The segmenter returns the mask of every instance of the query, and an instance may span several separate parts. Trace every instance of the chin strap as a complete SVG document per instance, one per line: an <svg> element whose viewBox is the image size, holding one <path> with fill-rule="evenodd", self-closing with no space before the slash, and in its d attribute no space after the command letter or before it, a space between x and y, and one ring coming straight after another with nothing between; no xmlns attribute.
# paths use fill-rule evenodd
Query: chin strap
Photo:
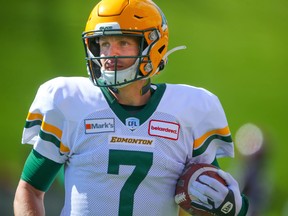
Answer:
<svg viewBox="0 0 288 216"><path fill-rule="evenodd" d="M149 78L147 79L146 80L146 81L144 85L140 91L140 94L141 96L145 94L150 90L151 82L150 78Z"/></svg>
<svg viewBox="0 0 288 216"><path fill-rule="evenodd" d="M174 52L180 50L188 48L184 45L180 46L178 46L166 52L167 53L163 56L162 60L165 62L163 66L163 68L166 63L167 65L167 60L168 56ZM140 91L140 94L143 95L149 91L150 90L151 82L150 78L148 79L147 80L145 84Z"/></svg>
<svg viewBox="0 0 288 216"><path fill-rule="evenodd" d="M140 95L142 96L147 93L150 89L151 85L151 80L152 79L148 78L140 91ZM119 88L112 87L108 87L111 91L117 94L119 94L120 90Z"/></svg>
<svg viewBox="0 0 288 216"><path fill-rule="evenodd" d="M106 87L109 89L113 92L117 94L119 93L119 89L118 89L114 87L108 86L110 87Z"/></svg>

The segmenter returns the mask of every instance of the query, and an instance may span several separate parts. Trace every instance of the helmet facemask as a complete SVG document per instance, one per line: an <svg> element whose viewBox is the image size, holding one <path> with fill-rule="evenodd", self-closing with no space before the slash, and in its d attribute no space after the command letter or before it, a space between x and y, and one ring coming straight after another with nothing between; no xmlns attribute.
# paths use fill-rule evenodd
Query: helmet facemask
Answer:
<svg viewBox="0 0 288 216"><path fill-rule="evenodd" d="M140 30L107 29L84 32L82 36L86 53L87 67L88 72L92 81L96 86L104 87L111 87L120 88L125 86L129 84L134 81L142 79L148 78L153 68L149 53L153 44L159 40L159 36L156 29ZM122 36L137 37L139 42L139 51L138 55L134 56L109 56L101 57L100 54L99 38L103 36ZM128 68L121 70L117 70L117 66L118 60L124 58L131 58L135 60L133 65ZM104 59L112 59L115 61L115 65L114 70L105 70L100 61ZM149 37L150 43L148 46L146 37Z"/></svg>

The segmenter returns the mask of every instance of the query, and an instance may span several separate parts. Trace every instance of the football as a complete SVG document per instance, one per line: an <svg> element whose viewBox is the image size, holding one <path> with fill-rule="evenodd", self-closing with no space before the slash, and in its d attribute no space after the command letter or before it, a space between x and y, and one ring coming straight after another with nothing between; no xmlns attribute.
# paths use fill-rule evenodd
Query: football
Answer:
<svg viewBox="0 0 288 216"><path fill-rule="evenodd" d="M203 175L207 175L211 177L216 179L223 184L226 185L226 184L225 180L220 177L217 172L219 168L210 164L198 163L200 164L192 163L187 166L177 182L176 188L175 199L176 203L185 211L192 215L210 216L214 215L213 214L203 210L199 209L196 208L191 205L191 202L197 198L193 197L189 192L189 188L190 184L194 181L199 181L199 176Z"/></svg>

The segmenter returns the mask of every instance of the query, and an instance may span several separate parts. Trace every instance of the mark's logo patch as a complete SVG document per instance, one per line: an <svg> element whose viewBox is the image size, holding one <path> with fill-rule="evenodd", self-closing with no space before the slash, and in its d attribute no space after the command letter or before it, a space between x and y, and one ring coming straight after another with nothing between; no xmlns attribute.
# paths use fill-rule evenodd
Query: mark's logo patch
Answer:
<svg viewBox="0 0 288 216"><path fill-rule="evenodd" d="M114 118L105 118L101 119L87 119L84 121L85 127L85 133L88 134L98 133L109 132L114 132L115 130L115 122Z"/></svg>
<svg viewBox="0 0 288 216"><path fill-rule="evenodd" d="M148 133L152 136L156 136L160 137L174 140L178 140L180 125L176 123L172 122L161 121L157 120L151 120L149 123Z"/></svg>
<svg viewBox="0 0 288 216"><path fill-rule="evenodd" d="M149 146L154 147L154 140L153 138L148 139L147 137L137 137L119 136L114 136L110 135L108 139L109 139L109 144L115 144L136 145Z"/></svg>

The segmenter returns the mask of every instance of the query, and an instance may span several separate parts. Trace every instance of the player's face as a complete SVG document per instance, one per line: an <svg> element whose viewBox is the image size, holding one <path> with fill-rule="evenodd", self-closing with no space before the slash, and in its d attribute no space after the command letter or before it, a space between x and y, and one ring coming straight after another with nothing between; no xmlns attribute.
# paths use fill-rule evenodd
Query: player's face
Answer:
<svg viewBox="0 0 288 216"><path fill-rule="evenodd" d="M100 51L100 55L101 57L112 56L137 56L139 53L139 41L136 37L122 36L103 36L99 38ZM117 66L115 58L105 59L106 58L102 59L101 58L101 63L104 70L113 71L116 69L118 70L122 70L127 68L133 65L136 60L136 58L118 58L117 62Z"/></svg>

